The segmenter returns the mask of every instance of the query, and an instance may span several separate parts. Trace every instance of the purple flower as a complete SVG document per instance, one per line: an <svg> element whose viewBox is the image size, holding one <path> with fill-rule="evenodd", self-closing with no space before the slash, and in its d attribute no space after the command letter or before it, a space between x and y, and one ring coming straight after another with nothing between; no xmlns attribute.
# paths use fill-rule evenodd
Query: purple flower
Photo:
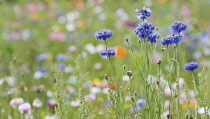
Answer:
<svg viewBox="0 0 210 119"><path fill-rule="evenodd" d="M46 67L41 65L39 66L37 66L37 70L44 74L47 72Z"/></svg>
<svg viewBox="0 0 210 119"><path fill-rule="evenodd" d="M184 69L188 71L192 71L198 68L199 66L200 65L196 62L192 61L192 62L187 63L184 65Z"/></svg>
<svg viewBox="0 0 210 119"><path fill-rule="evenodd" d="M149 42L149 41L154 43L158 43L157 42L156 38L157 39L161 36L157 33L159 32L153 32L147 36L147 42Z"/></svg>
<svg viewBox="0 0 210 119"><path fill-rule="evenodd" d="M173 37L171 35L167 35L169 36L164 37L161 42L163 45L168 45L173 43Z"/></svg>
<svg viewBox="0 0 210 119"><path fill-rule="evenodd" d="M142 22L139 24L138 25L136 29L135 31L134 29L134 33L140 37L138 38L143 38L151 34L155 28L155 25L146 21L145 21L143 22Z"/></svg>
<svg viewBox="0 0 210 119"><path fill-rule="evenodd" d="M103 29L105 30L96 31L95 36L96 39L99 40L105 40L111 37L112 35L112 31L109 29Z"/></svg>
<svg viewBox="0 0 210 119"><path fill-rule="evenodd" d="M59 63L58 66L59 69L63 69L67 66L63 63Z"/></svg>
<svg viewBox="0 0 210 119"><path fill-rule="evenodd" d="M136 105L139 106L147 105L146 104L146 100L142 98L140 100L139 98L136 102Z"/></svg>
<svg viewBox="0 0 210 119"><path fill-rule="evenodd" d="M67 58L67 56L63 54L58 54L56 57L57 60L60 61L65 61Z"/></svg>
<svg viewBox="0 0 210 119"><path fill-rule="evenodd" d="M139 20L143 20L151 16L152 15L152 11L148 8L144 6L142 10L138 10L138 9L135 10L138 15L137 17Z"/></svg>
<svg viewBox="0 0 210 119"><path fill-rule="evenodd" d="M184 22L180 21L178 22L174 22L171 26L171 27L173 31L173 33L180 33L182 31L186 30L187 26Z"/></svg>
<svg viewBox="0 0 210 119"><path fill-rule="evenodd" d="M116 52L115 48L108 48L106 52L106 49L101 50L100 55L101 56L115 56Z"/></svg>
<svg viewBox="0 0 210 119"><path fill-rule="evenodd" d="M183 37L183 34L180 34L180 37L179 34L172 34L171 36L172 40L173 41L171 42L176 44L181 42Z"/></svg>
<svg viewBox="0 0 210 119"><path fill-rule="evenodd" d="M38 61L42 61L47 59L48 58L47 54L41 54L37 56L36 59Z"/></svg>

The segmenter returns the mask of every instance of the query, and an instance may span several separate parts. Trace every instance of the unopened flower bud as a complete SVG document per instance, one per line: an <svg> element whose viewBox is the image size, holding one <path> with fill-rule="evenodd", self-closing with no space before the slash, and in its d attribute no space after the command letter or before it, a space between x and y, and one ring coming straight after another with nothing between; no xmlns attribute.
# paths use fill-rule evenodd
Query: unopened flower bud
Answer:
<svg viewBox="0 0 210 119"><path fill-rule="evenodd" d="M104 77L107 81L108 79L108 75L106 74L105 73Z"/></svg>
<svg viewBox="0 0 210 119"><path fill-rule="evenodd" d="M162 62L160 58L157 63L160 64L162 64L160 63Z"/></svg>
<svg viewBox="0 0 210 119"><path fill-rule="evenodd" d="M127 74L130 78L132 75L132 71L127 71Z"/></svg>
<svg viewBox="0 0 210 119"><path fill-rule="evenodd" d="M128 38L124 39L128 42Z"/></svg>

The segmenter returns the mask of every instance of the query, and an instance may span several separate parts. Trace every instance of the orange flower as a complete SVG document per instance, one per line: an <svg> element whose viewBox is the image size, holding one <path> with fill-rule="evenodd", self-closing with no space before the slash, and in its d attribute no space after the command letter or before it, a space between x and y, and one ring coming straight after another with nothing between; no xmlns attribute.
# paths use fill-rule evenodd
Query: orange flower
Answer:
<svg viewBox="0 0 210 119"><path fill-rule="evenodd" d="M81 27L85 27L86 24L85 23L83 20L78 20L77 23L78 26Z"/></svg>
<svg viewBox="0 0 210 119"><path fill-rule="evenodd" d="M121 46L118 46L114 49L116 49L116 57L121 58L126 56L126 49L125 48Z"/></svg>
<svg viewBox="0 0 210 119"><path fill-rule="evenodd" d="M197 104L197 102L191 101L190 102L190 106L188 107L195 107ZM187 108L187 104L188 103L184 102L181 107L182 109L186 109Z"/></svg>

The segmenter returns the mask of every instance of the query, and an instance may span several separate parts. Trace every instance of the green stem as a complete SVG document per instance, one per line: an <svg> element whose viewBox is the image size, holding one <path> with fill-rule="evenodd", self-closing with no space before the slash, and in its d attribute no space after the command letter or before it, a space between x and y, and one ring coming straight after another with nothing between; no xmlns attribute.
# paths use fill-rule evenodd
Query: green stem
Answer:
<svg viewBox="0 0 210 119"><path fill-rule="evenodd" d="M195 96L197 95L197 89L194 75L194 72L192 70L192 77L194 86ZM195 119L197 118L197 112L198 108L196 102L197 104L197 102L196 98L194 104L195 102Z"/></svg>

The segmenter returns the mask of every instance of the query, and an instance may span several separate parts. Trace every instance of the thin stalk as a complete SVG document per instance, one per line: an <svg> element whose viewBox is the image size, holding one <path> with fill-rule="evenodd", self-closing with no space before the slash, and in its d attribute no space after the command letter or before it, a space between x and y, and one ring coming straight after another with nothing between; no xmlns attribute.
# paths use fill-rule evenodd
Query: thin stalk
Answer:
<svg viewBox="0 0 210 119"><path fill-rule="evenodd" d="M192 77L194 86L195 96L197 95L197 91L195 79L193 70L192 73ZM195 98L195 119L197 118L197 112L198 108L196 102L197 104L197 100Z"/></svg>

